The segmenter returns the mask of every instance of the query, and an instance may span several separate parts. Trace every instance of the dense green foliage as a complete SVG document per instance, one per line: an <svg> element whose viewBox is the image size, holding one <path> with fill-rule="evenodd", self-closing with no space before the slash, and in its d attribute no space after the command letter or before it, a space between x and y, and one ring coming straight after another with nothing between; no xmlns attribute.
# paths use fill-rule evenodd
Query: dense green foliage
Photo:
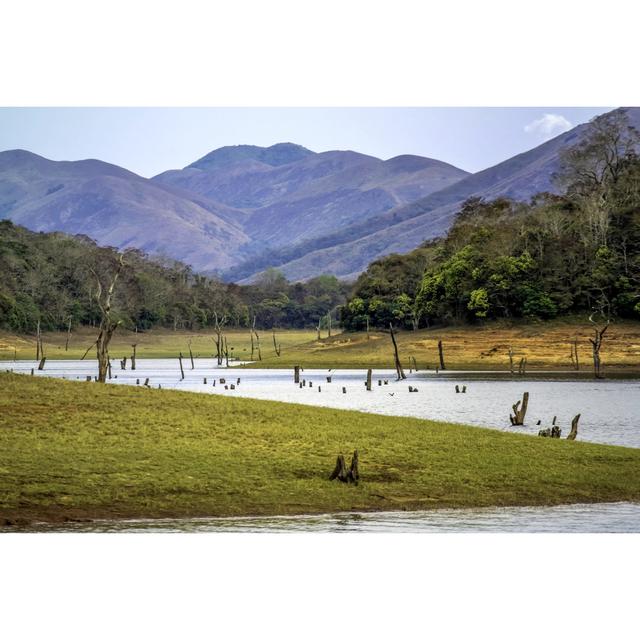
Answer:
<svg viewBox="0 0 640 640"><path fill-rule="evenodd" d="M125 266L115 289L114 309L125 327L147 329L156 326L193 329L210 326L218 319L231 326L250 326L255 316L257 327L315 327L319 320L344 300L347 287L332 276L321 276L304 283L289 284L279 272L269 271L254 285L240 286L197 275L183 263L153 260L140 251L128 250L125 254ZM43 329L65 329L70 320L73 326L99 323L99 310L95 301L98 279L105 288L116 268L118 254L114 249L99 247L88 238L57 233L34 233L5 220L0 222L0 328L22 332L33 331L39 320Z"/></svg>
<svg viewBox="0 0 640 640"><path fill-rule="evenodd" d="M425 246L405 255L394 254L380 259L372 263L365 272L360 275L355 284L353 294L341 311L341 319L344 327L349 330L362 330L366 328L368 318L371 327L388 327L389 323L406 328L412 328L417 320L414 308L414 294L421 282L423 274L433 252L433 247Z"/></svg>
<svg viewBox="0 0 640 640"><path fill-rule="evenodd" d="M600 311L604 316L637 317L640 313L640 160L635 152L639 142L638 133L626 123L622 114L600 118L594 122L588 137L564 154L561 171L556 178L564 187L565 195L540 194L528 203L516 203L504 198L488 202L472 198L464 204L446 238L403 257L394 257L374 263L359 279L353 294L342 310L343 323L350 328L361 328L368 316L371 326L387 326L390 321L400 326L427 326L431 323L471 322L483 318L534 318L547 319L566 314ZM416 283L415 269L425 259L427 264L424 273Z"/></svg>

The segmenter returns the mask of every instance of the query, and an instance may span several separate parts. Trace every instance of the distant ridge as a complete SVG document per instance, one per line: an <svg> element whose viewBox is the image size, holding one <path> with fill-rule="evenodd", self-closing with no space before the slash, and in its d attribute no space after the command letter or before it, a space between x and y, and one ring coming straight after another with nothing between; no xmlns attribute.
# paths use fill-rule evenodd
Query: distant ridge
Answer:
<svg viewBox="0 0 640 640"><path fill-rule="evenodd" d="M275 167L298 161L314 153L302 146L291 143L278 143L268 147L264 147L249 145L241 145L221 147L207 154L187 167L205 170L212 170L229 166L235 163L247 160L254 160Z"/></svg>

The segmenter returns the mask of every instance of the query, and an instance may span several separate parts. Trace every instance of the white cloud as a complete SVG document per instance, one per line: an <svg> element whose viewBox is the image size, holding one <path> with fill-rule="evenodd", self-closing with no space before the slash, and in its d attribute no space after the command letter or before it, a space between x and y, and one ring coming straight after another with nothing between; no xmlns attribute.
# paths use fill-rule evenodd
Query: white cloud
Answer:
<svg viewBox="0 0 640 640"><path fill-rule="evenodd" d="M527 124L524 128L524 132L535 135L539 139L546 141L572 128L574 125L563 116L558 114L544 114L542 117Z"/></svg>

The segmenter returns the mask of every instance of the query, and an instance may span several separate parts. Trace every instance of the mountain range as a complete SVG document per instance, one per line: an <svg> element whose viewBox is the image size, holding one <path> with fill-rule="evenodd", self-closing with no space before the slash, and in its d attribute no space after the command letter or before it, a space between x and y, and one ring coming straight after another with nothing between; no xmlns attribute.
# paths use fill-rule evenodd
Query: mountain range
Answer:
<svg viewBox="0 0 640 640"><path fill-rule="evenodd" d="M587 122L535 148L473 175L439 160L406 154L386 161L352 151L314 152L296 144L282 143L267 147L241 145L216 149L183 169L167 171L148 180L120 167L97 160L53 161L22 150L0 152L0 216L37 231L58 231L87 235L104 245L139 248L151 254L182 260L200 272L218 274L229 280L248 282L266 268L276 266L291 280L303 280L325 272L352 279L374 259L392 253L409 251L428 239L444 234L463 201L472 195L487 199L504 196L523 201L541 191L557 191L553 178L559 167L560 153L580 140L591 125ZM640 108L625 109L632 124L640 127Z"/></svg>

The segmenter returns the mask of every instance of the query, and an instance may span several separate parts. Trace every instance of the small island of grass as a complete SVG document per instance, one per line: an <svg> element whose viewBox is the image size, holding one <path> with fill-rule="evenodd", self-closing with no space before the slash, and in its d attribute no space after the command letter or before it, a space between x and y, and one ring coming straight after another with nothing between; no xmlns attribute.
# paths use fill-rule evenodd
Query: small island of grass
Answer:
<svg viewBox="0 0 640 640"><path fill-rule="evenodd" d="M459 425L238 398L218 397L185 392L64 381L3 373L0 377L0 523L12 523L80 519L299 514L330 512L556 504L640 500L640 450L516 434ZM361 481L357 487L327 480L339 453L347 454L359 450Z"/></svg>

